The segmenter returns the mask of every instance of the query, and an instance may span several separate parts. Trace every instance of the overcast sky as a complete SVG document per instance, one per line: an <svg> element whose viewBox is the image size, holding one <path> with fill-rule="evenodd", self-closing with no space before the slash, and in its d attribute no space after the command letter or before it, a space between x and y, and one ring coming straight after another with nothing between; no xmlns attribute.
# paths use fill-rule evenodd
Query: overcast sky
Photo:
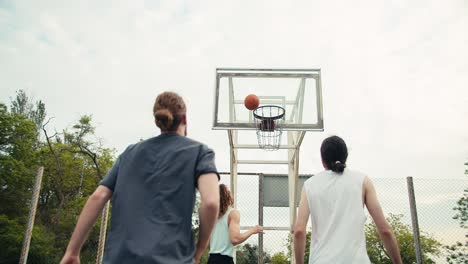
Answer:
<svg viewBox="0 0 468 264"><path fill-rule="evenodd" d="M59 130L72 124L83 114L91 114L98 127L97 134L104 139L105 146L121 151L129 144L159 133L153 122L152 105L157 94L166 90L177 91L187 100L190 136L209 145L216 150L218 167L223 171L230 170L227 132L211 130L213 114L214 74L216 67L280 68L321 68L324 100L325 133L307 133L301 149L301 173L313 173L322 170L318 152L321 140L329 135L336 134L344 138L350 149L348 165L376 177L462 178L468 156L468 2L464 0L443 0L269 1L12 1L0 0L0 100L7 103L18 89L24 89L35 98L45 101L49 115L55 117L52 126ZM240 171L259 170L248 166Z"/></svg>

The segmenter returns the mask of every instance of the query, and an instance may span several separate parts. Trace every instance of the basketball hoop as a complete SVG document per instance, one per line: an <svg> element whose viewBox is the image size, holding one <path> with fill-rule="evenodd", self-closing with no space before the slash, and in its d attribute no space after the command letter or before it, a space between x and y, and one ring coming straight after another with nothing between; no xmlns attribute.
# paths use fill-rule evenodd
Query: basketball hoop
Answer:
<svg viewBox="0 0 468 264"><path fill-rule="evenodd" d="M260 148L267 150L278 150L281 143L282 128L284 123L285 117L285 109L282 107L274 105L266 105L256 108L253 112L254 119L257 130L257 134L258 144Z"/></svg>

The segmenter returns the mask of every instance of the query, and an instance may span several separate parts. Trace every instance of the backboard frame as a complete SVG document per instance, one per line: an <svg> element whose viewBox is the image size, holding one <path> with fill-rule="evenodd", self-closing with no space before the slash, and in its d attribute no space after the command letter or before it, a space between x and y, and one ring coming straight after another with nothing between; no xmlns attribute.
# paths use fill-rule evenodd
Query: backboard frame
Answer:
<svg viewBox="0 0 468 264"><path fill-rule="evenodd" d="M217 130L255 130L257 126L252 122L222 122L218 120L219 105L220 83L221 78L228 77L230 81L230 85L232 85L232 77L241 78L301 78L303 82L306 79L314 79L316 82L316 118L317 122L314 124L295 124L287 123L283 125L283 131L324 131L323 108L321 73L321 69L263 69L241 68L216 68L216 75L214 105L213 125L212 129ZM282 95L272 95L272 97L280 96ZM235 103L240 103L236 101Z"/></svg>
<svg viewBox="0 0 468 264"><path fill-rule="evenodd" d="M234 198L233 207L237 209L237 194L238 168L240 164L249 164L256 165L261 164L287 166L288 170L288 195L290 226L286 230L293 231L296 220L299 188L299 160L300 148L306 132L324 132L323 107L321 73L321 69L265 69L243 68L216 68L216 75L214 103L213 130L227 130L230 149L230 182L231 192ZM246 96L251 93L250 89L241 89L246 84L255 86L254 92L260 98L260 105L271 105L280 106L286 109L286 121L281 127L287 139L287 144L279 145L278 150L288 155L286 159L264 159L255 160L249 159L240 159L239 149L262 149L258 144L251 144L241 143L240 139L247 139L243 137L239 137L239 133L250 134L244 130L258 130L253 120L253 112L249 112L243 105L244 100L238 96ZM259 257L263 251L263 235L259 233ZM259 225L263 225L263 214L259 212ZM263 180L259 180L259 190L263 189ZM263 195L259 195L259 205L263 199ZM259 258L258 264L263 264L263 258ZM291 258L291 263L295 263L294 254ZM291 96L291 91L296 91L295 96ZM294 252L294 244L291 249ZM312 92L313 97L309 96ZM278 82L275 78L279 78Z"/></svg>

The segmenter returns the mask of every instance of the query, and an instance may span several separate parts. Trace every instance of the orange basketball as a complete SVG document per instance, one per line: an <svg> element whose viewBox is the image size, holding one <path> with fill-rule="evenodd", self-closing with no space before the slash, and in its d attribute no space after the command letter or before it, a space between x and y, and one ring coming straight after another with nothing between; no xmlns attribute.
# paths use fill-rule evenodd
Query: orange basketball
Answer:
<svg viewBox="0 0 468 264"><path fill-rule="evenodd" d="M251 94L245 97L244 104L247 109L252 110L256 109L259 105L259 99L256 95L252 94Z"/></svg>

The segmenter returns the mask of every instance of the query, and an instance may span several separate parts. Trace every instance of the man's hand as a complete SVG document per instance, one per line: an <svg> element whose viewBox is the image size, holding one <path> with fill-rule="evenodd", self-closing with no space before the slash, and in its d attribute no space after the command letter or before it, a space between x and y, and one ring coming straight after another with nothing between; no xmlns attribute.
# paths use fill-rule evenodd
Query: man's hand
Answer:
<svg viewBox="0 0 468 264"><path fill-rule="evenodd" d="M105 186L100 185L96 190L88 199L81 213L76 226L69 243L65 254L62 260L61 264L75 264L80 263L79 256L82 246L87 238L88 235L107 202L108 202L112 195L112 191Z"/></svg>
<svg viewBox="0 0 468 264"><path fill-rule="evenodd" d="M194 264L199 264L201 260L201 258L203 254L205 249L198 247L198 245L197 245L195 253L193 260Z"/></svg>
<svg viewBox="0 0 468 264"><path fill-rule="evenodd" d="M62 259L60 263L61 264L80 264L80 257L75 255L73 255L66 253Z"/></svg>
<svg viewBox="0 0 468 264"><path fill-rule="evenodd" d="M199 264L200 262L200 257L196 257L196 255L193 260L193 263L195 264Z"/></svg>
<svg viewBox="0 0 468 264"><path fill-rule="evenodd" d="M219 211L219 202L220 204L219 191L218 176L214 173L207 173L199 176L198 183L198 189L200 193L201 202L200 207L199 216L200 222L199 231L199 235L196 247L195 260L200 259L204 251L208 247L212 230L216 222Z"/></svg>

